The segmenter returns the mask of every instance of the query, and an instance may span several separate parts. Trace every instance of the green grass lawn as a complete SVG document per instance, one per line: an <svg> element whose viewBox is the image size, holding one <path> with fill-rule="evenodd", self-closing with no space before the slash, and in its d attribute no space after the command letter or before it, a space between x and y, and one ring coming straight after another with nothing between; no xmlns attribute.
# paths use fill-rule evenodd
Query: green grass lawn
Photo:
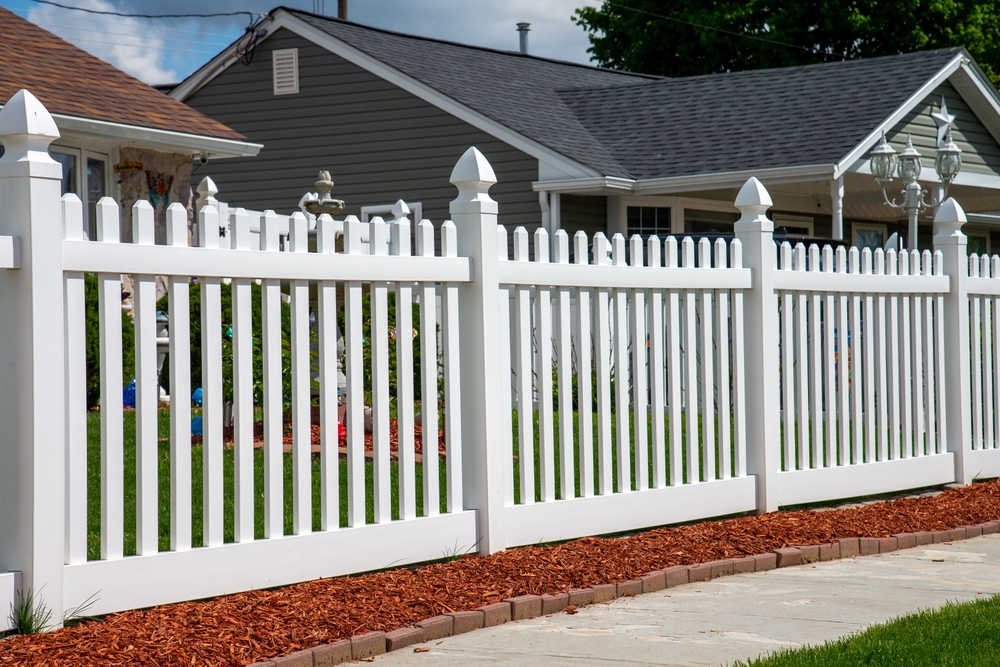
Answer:
<svg viewBox="0 0 1000 667"><path fill-rule="evenodd" d="M860 633L816 647L785 651L747 662L738 662L732 667L993 667L1000 663L1000 595L968 603L947 605L937 611L924 611L872 627Z"/></svg>
<svg viewBox="0 0 1000 667"><path fill-rule="evenodd" d="M100 559L100 497L100 413L89 413L88 418L88 559ZM126 412L124 417L125 445L125 532L124 543L126 556L136 553L135 412ZM159 415L159 547L161 551L169 550L170 490L169 411L161 410ZM202 450L201 446L192 448L192 545L203 545L202 498ZM231 448L224 451L224 540L230 543L234 538L234 514L233 501L234 457ZM255 538L264 537L263 510L263 451L255 450L254 462L255 520ZM284 512L285 534L292 534L292 454L284 454ZM312 461L313 530L320 530L320 505L321 495L319 460L315 455ZM346 460L340 460L340 526L347 526L347 475ZM373 467L371 461L366 461L367 521L374 521L373 498ZM397 463L391 462L393 517L398 519ZM445 511L446 468L443 459L440 466L441 511ZM417 515L423 514L424 502L422 484L416 484ZM423 480L422 464L415 465L417 480Z"/></svg>

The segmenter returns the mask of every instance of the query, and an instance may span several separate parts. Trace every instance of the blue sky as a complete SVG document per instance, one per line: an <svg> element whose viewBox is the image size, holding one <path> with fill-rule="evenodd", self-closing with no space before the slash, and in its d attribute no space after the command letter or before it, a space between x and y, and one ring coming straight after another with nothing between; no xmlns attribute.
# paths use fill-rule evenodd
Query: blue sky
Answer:
<svg viewBox="0 0 1000 667"><path fill-rule="evenodd" d="M533 54L577 62L589 62L588 41L585 32L570 19L576 7L600 4L596 0L383 0L350 0L349 19L360 23L398 31L502 49L518 49L517 21L531 21L530 49ZM183 79L242 33L248 17L154 20L99 16L40 4L27 0L0 0L0 4L148 83L174 83ZM282 0L213 0L60 0L60 3L94 9L149 13L191 13L237 11L266 12ZM330 15L336 15L337 0L284 0L283 5L313 11L316 4Z"/></svg>

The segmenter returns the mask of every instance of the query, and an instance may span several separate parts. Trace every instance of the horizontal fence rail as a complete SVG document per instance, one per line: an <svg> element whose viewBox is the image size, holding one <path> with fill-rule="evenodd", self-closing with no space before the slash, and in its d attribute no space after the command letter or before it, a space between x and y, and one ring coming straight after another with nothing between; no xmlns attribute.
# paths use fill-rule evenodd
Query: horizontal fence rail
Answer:
<svg viewBox="0 0 1000 667"><path fill-rule="evenodd" d="M94 206L96 240L84 241L84 209L75 194L60 198L61 168L45 152L58 133L46 109L23 90L0 109L0 246L16 250L0 277L0 609L32 590L49 608L99 614L581 536L618 533L667 524L1000 476L1000 257L968 256L964 212L952 198L938 206L933 252L775 244L765 186L750 178L734 201L742 213L731 241L535 231L498 226L492 166L472 147L454 166L450 223L318 218L230 208L206 180L196 222L179 203L160 211L141 201L130 211L133 243L122 243L122 212L110 197ZM155 245L154 218L165 224L166 245Z"/></svg>

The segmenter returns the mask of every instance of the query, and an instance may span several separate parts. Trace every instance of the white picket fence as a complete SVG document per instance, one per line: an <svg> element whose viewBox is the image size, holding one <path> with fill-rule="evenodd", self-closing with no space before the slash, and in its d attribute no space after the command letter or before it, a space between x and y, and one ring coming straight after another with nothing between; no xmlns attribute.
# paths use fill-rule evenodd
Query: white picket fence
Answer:
<svg viewBox="0 0 1000 667"><path fill-rule="evenodd" d="M489 554L510 547L673 523L1000 475L1000 258L967 257L961 208L951 199L938 209L934 254L775 245L766 189L752 178L734 202L743 212L733 241L545 234L500 228L488 189L497 181L486 158L472 148L459 160L450 179L459 191L445 223L318 218L312 252L306 216L232 210L213 200L199 210L199 248L187 247L186 211L176 204L167 209L167 246L153 246L153 210L143 201L132 209L134 244L120 244L120 210L111 198L97 203L97 241L83 241L82 204L73 194L59 198L61 170L46 152L57 131L44 107L22 90L0 112L0 268L0 504L0 613L19 591L35 590L53 610L69 610L90 599L96 614L432 560L465 549ZM132 276L136 357L135 472L128 471L120 294L122 276ZM101 376L99 444L86 403L85 279L97 274ZM158 429L155 278L160 275L169 284L169 441L161 444ZM201 302L202 448L191 447L191 290ZM337 364L346 372L346 454L338 449ZM234 443L223 442L223 382L232 377ZM223 354L223 282L232 293L232 357ZM291 452L283 453L285 401L291 405ZM320 412L318 460L311 453L314 401ZM255 281L259 283L261 341L254 338ZM370 396L372 449L365 452L366 394ZM280 327L285 300L292 324L286 350ZM420 372L406 338L419 331ZM423 426L420 463L413 434L418 411ZM255 455L254 422L263 419L263 442ZM88 484L99 460L99 499ZM391 451L391 415L397 419L398 447ZM282 373L291 373L291 396L283 396ZM438 428L443 429L447 451L438 456ZM264 377L253 376L258 354Z"/></svg>

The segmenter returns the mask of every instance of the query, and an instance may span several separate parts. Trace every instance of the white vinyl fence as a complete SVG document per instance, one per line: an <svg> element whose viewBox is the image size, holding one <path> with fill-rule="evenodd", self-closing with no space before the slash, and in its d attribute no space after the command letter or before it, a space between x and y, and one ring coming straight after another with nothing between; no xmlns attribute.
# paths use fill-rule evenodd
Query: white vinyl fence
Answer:
<svg viewBox="0 0 1000 667"><path fill-rule="evenodd" d="M0 327L0 616L18 591L34 590L53 610L70 610L89 600L97 614L433 560L464 550L492 553L509 547L647 527L1000 475L1000 258L967 257L963 210L951 199L939 207L933 254L775 245L768 192L753 178L734 202L742 212L733 241L534 233L497 226L493 170L480 152L470 148L454 167L451 222L317 219L312 251L306 216L232 210L212 199L198 212L199 247L187 247L186 211L175 203L167 211L167 246L153 245L153 210L143 201L132 209L134 243L120 244L120 210L108 197L96 205L98 240L84 241L81 203L73 194L59 198L61 169L46 153L56 126L36 98L22 90L0 112ZM121 280L132 276L137 394L134 417L123 409ZM158 408L155 280L162 275L168 283L170 411ZM98 294L101 411L88 413L85 317L88 280ZM191 318L199 303L203 440L193 441ZM231 445L223 423L224 401L233 401ZM339 411L345 415L346 448L338 444ZM231 321L222 322L224 294L231 295ZM346 375L345 395L338 397L338 366Z"/></svg>

